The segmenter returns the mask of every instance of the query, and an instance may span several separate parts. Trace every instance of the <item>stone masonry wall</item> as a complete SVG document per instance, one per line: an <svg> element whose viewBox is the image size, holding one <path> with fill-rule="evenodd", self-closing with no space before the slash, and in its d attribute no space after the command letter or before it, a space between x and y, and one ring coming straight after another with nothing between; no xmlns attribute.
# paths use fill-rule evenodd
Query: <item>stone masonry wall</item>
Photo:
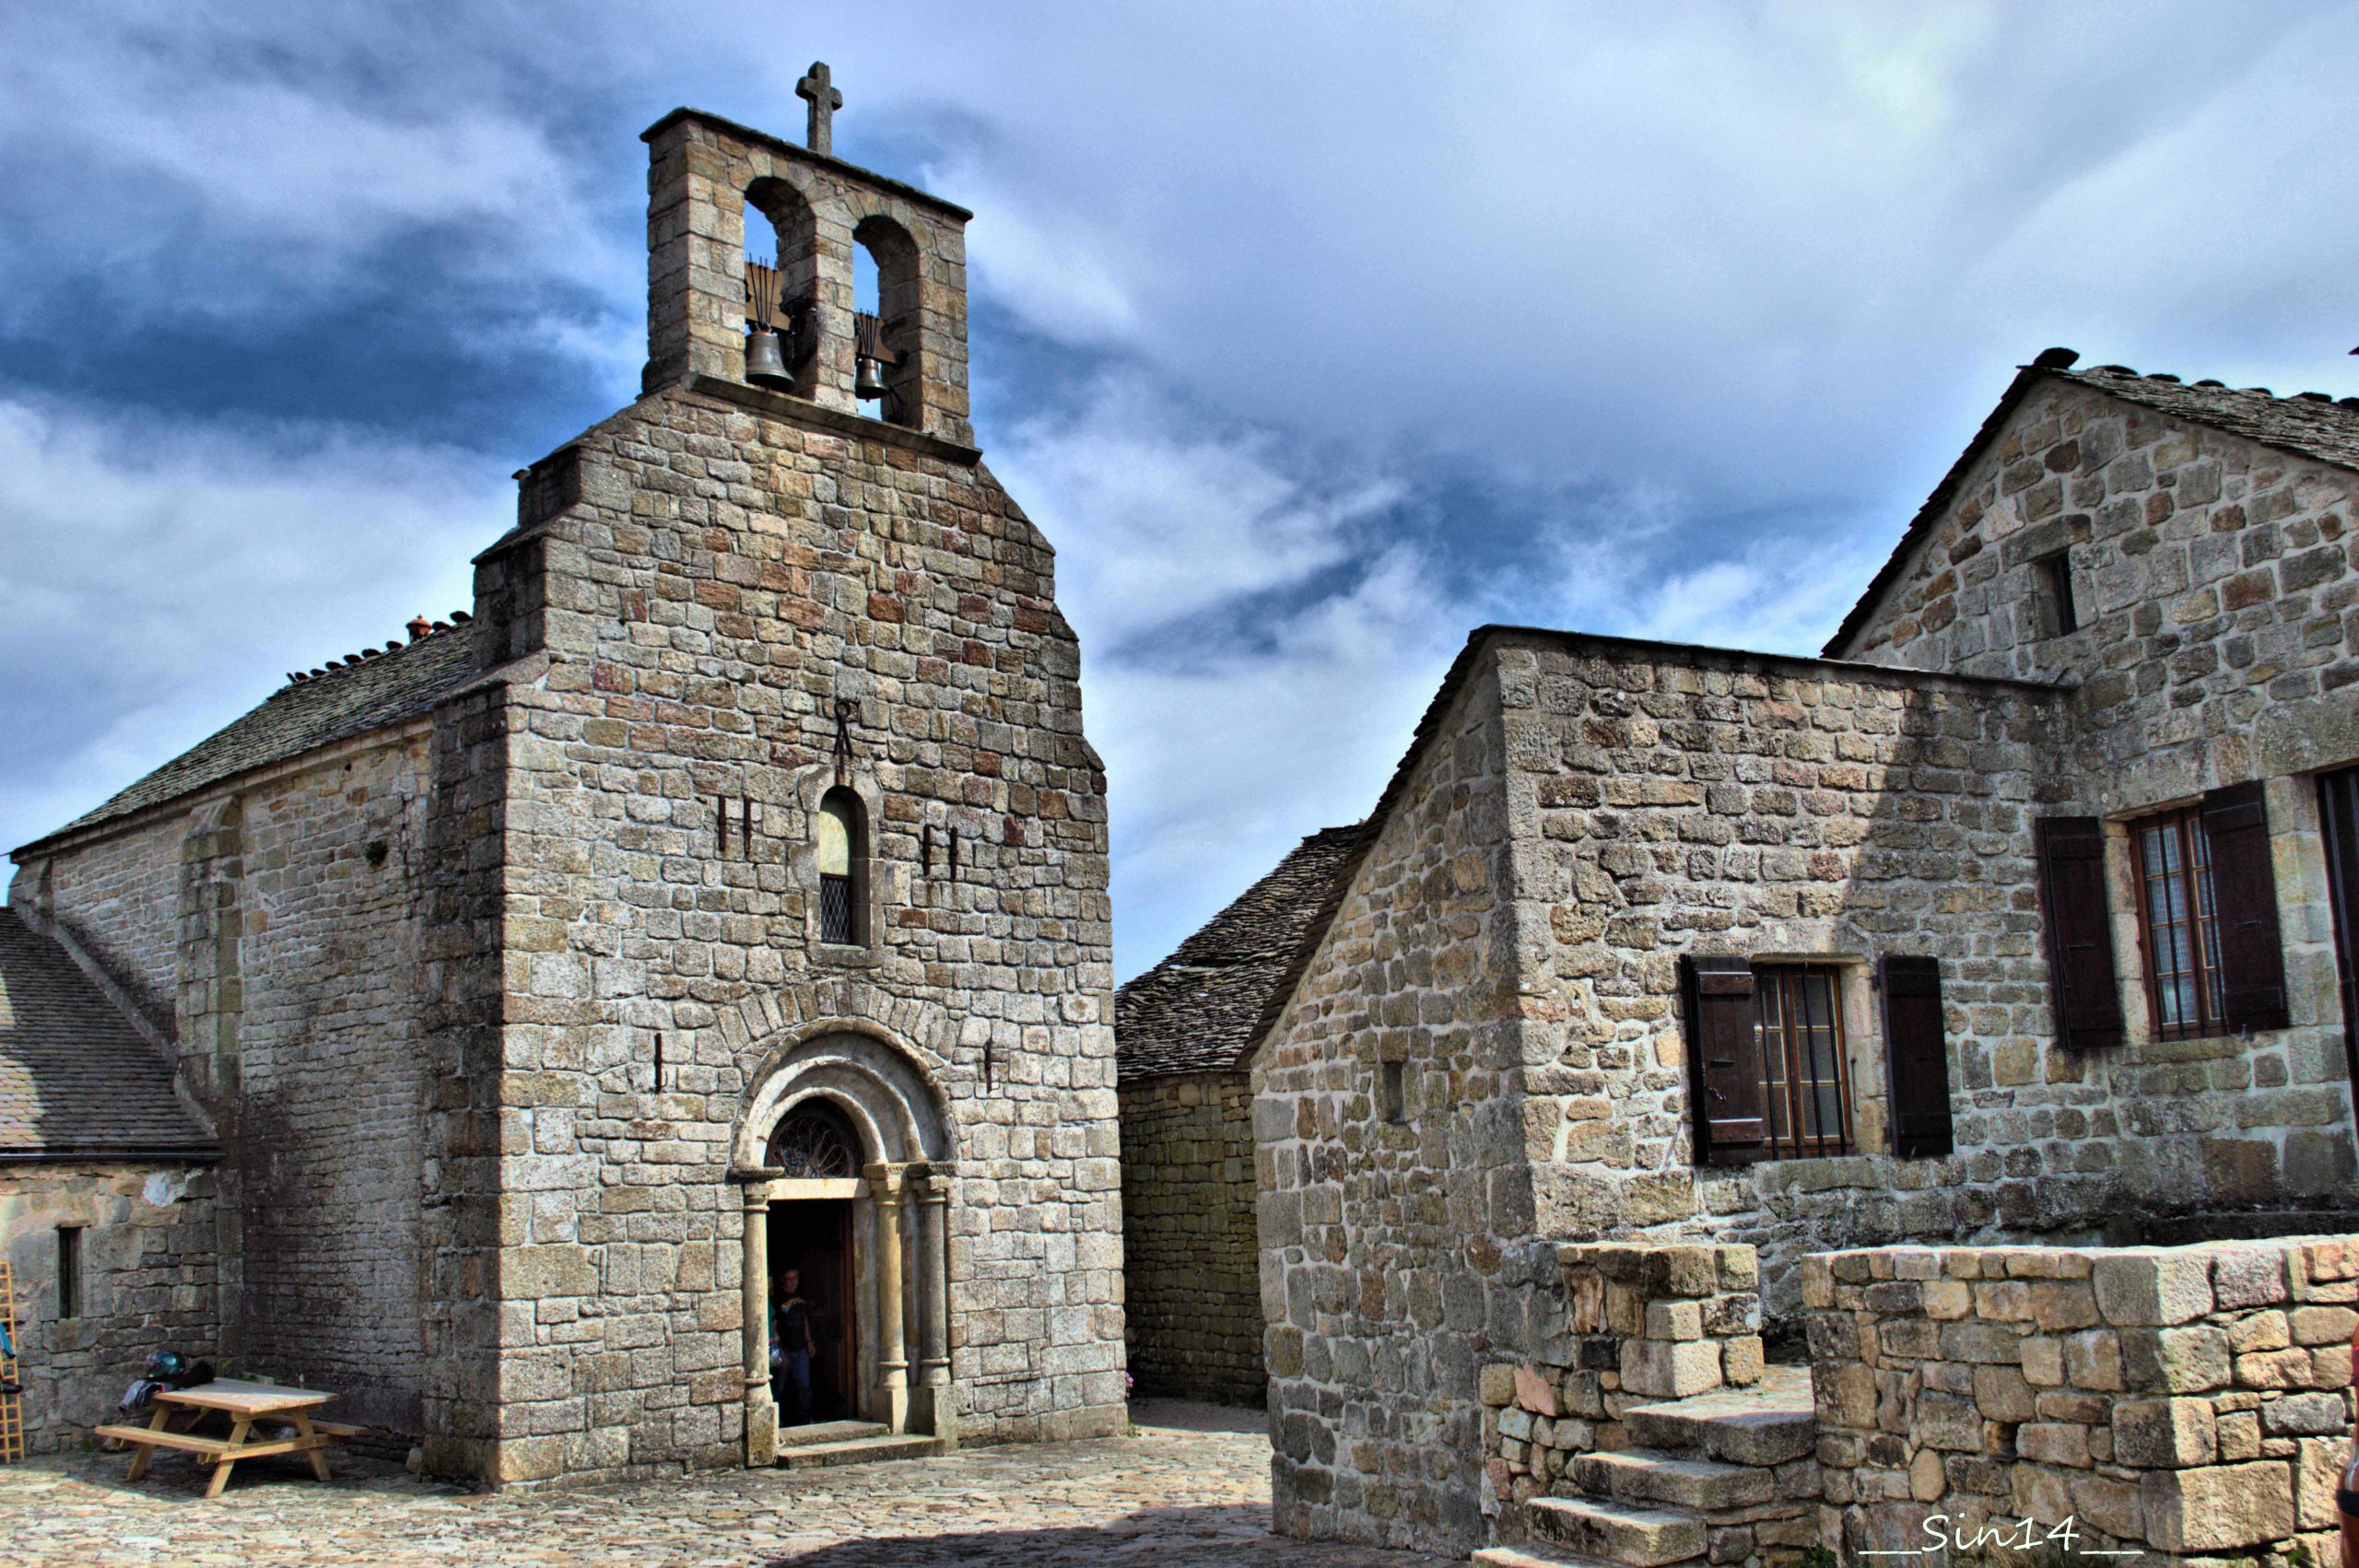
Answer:
<svg viewBox="0 0 2359 1568"><path fill-rule="evenodd" d="M2313 771L2359 762L2359 548L2352 529L2359 476L2114 398L2090 386L2050 379L2036 385L1959 486L1903 574L1853 640L1853 656L1881 663L2065 681L2070 732L2062 761L2079 810L2107 817L2129 1047L2104 1065L2125 1130L2151 1140L2172 1132L2177 1099L2198 1082L2267 1093L2273 1108L2260 1118L2205 1116L2211 1136L2168 1153L2161 1179L2234 1205L2353 1191L2354 1170L2351 1070L2344 1049ZM2142 979L2126 820L2197 799L2207 788L2266 781L2292 1028L2240 1038L2156 1043ZM2042 605L2036 562L2069 550L2082 626L2060 634Z"/></svg>
<svg viewBox="0 0 2359 1568"><path fill-rule="evenodd" d="M816 1031L854 1027L883 1037L928 1081L954 1132L950 1337L965 1441L1067 1437L1119 1430L1123 1421L1120 1208L1103 776L1081 730L1077 648L1053 603L1050 548L972 455L906 432L850 433L781 398L743 390L653 392L543 465L565 503L487 554L478 577L477 615L506 655L539 650L546 668L505 687L505 989L498 1169L500 1392L491 1479L511 1483L739 1462L745 1424L739 1293L743 1206L729 1173L750 1093L773 1055ZM812 821L820 790L837 776L837 701L850 703L844 770L867 804L874 930L864 951L817 942ZM945 850L955 827L961 850L955 880Z"/></svg>
<svg viewBox="0 0 2359 1568"><path fill-rule="evenodd" d="M1517 1090L1515 951L1508 910L1504 766L1494 681L1480 672L1432 722L1433 739L1398 794L1324 941L1253 1065L1262 1307L1267 1325L1275 1525L1287 1534L1460 1553L1483 1541L1480 1364L1537 1345L1549 1330L1556 1259L1535 1237ZM1403 1117L1395 1124L1379 1116L1385 1062L1399 1062Z"/></svg>
<svg viewBox="0 0 2359 1568"><path fill-rule="evenodd" d="M1248 1072L1243 1071L1146 1076L1120 1084L1128 1364L1138 1397L1168 1396L1259 1407L1266 1398L1252 1179L1251 1090Z"/></svg>
<svg viewBox="0 0 2359 1568"><path fill-rule="evenodd" d="M153 1352L169 1348L194 1357L218 1355L212 1172L207 1166L18 1165L0 1172L0 1242L13 1269L19 1376L28 1450L36 1453L82 1446L95 1424L115 1419L116 1402ZM69 1319L57 1316L57 1231L59 1226L82 1226L81 1309Z"/></svg>
<svg viewBox="0 0 2359 1568"><path fill-rule="evenodd" d="M117 826L101 837L76 843L70 850L19 868L7 895L13 906L29 912L42 930L55 925L136 1002L147 1023L169 1035L174 1019L180 922L180 847L186 822L178 813Z"/></svg>
<svg viewBox="0 0 2359 1568"><path fill-rule="evenodd" d="M2069 1517L2078 1532L2075 1550L2141 1548L2181 1561L2256 1560L2302 1548L2312 1563L2336 1560L2334 1491L2353 1432L2351 1334L2359 1322L2359 1238L2335 1237L2160 1248L1900 1248L1813 1257L1803 1266L1820 1431L1824 1539L1853 1551L1922 1548L1930 1517L1954 1543L1995 1527L2020 1543L2023 1520L2036 1523L2042 1545Z"/></svg>
<svg viewBox="0 0 2359 1568"><path fill-rule="evenodd" d="M79 940L123 980L162 1000L184 1083L211 1114L227 1157L211 1176L220 1304L218 1341L205 1348L254 1374L338 1389L338 1420L383 1429L395 1447L420 1432L419 1143L425 1094L419 977L426 735L420 727L334 748L231 788L205 792L158 821L142 817L65 840L18 874L10 895L21 903L45 897L53 919Z"/></svg>
<svg viewBox="0 0 2359 1568"><path fill-rule="evenodd" d="M1740 1237L1762 1247L1772 1316L1790 1316L1798 1304L1790 1262L1805 1250L1909 1239L2083 1235L2127 1214L2330 1199L2348 1186L2326 1142L2350 1136L2318 1052L2299 1041L2219 1039L2076 1054L2053 1044L2031 826L2079 788L2052 771L2065 741L2060 696L2024 686L1583 639L1501 654L1524 927L1532 936L1536 1066L1525 1074L1543 1231L1565 1238L1657 1230ZM1834 964L1838 970L1856 1155L1713 1170L1694 1165L1677 955L1687 951ZM1876 959L1893 952L1941 958L1955 1153L1906 1162L1891 1156Z"/></svg>
<svg viewBox="0 0 2359 1568"><path fill-rule="evenodd" d="M1722 1387L1743 1387L1757 1382L1764 1369L1757 1257L1750 1246L1665 1244L1584 1244L1559 1246L1565 1336L1531 1361L1485 1364L1481 1373L1481 1398L1487 1410L1484 1437L1488 1498L1494 1504L1519 1504L1549 1492L1580 1455L1633 1445L1621 1416L1631 1405L1686 1398Z"/></svg>

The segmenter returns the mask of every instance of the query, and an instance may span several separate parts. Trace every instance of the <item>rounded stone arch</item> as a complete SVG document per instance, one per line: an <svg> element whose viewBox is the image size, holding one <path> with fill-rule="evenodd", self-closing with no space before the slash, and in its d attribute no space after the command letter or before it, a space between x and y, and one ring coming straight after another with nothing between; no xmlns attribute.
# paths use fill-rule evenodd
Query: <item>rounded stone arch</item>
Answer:
<svg viewBox="0 0 2359 1568"><path fill-rule="evenodd" d="M876 266L878 292L876 310L885 347L895 357L886 374L891 395L880 416L914 428L924 426L923 298L924 254L920 240L898 217L857 203L854 246L865 251Z"/></svg>
<svg viewBox="0 0 2359 1568"><path fill-rule="evenodd" d="M798 376L795 394L841 410L852 407L852 228L856 218L838 190L792 159L756 152L748 161L749 175L734 205L743 246L750 210L765 216L777 234L784 298L808 295L813 301L818 335L816 353ZM724 197L721 204L726 213L732 205Z"/></svg>
<svg viewBox="0 0 2359 1568"><path fill-rule="evenodd" d="M782 1032L750 1071L732 1141L731 1164L746 1170L760 1168L774 1128L799 1106L816 1097L849 1120L861 1141L863 1163L947 1162L956 1158L956 1136L946 1096L917 1050L885 1027L862 1018L818 1019Z"/></svg>

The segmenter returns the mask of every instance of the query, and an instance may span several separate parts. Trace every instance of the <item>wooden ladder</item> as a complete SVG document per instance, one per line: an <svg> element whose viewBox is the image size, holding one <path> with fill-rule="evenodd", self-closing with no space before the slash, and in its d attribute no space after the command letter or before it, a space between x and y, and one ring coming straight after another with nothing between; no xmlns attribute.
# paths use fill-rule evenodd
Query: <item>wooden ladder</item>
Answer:
<svg viewBox="0 0 2359 1568"><path fill-rule="evenodd" d="M0 1324L5 1324L10 1353L0 1354L0 1385L13 1386L20 1382L20 1363L13 1350L18 1344L12 1264L0 1257ZM0 1464L22 1461L25 1452L20 1394L13 1392L0 1393Z"/></svg>

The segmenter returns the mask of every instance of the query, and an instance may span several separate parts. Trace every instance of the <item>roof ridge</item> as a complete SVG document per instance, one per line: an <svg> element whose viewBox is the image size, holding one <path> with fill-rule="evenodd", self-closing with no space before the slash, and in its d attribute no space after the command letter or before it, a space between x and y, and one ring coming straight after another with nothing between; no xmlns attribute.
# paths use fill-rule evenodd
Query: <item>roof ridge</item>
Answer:
<svg viewBox="0 0 2359 1568"><path fill-rule="evenodd" d="M2048 348L2018 369L1992 409L1908 521L1887 556L1822 649L1824 656L1838 659L1860 632L1978 462L2042 375L2049 375L2179 420L2347 471L2359 472L2359 398L2305 392L2283 397L2264 387L2236 389L2208 378L2190 383L2168 373L2142 373L2119 364L2073 369L2080 356L2070 348Z"/></svg>
<svg viewBox="0 0 2359 1568"><path fill-rule="evenodd" d="M381 649L366 644L358 650L306 671L288 672L286 689L334 676L343 670L358 667L368 661L399 655L434 638L468 626L474 618L469 611L452 611L449 620L429 622L421 614L405 626L409 635L406 641L390 641Z"/></svg>

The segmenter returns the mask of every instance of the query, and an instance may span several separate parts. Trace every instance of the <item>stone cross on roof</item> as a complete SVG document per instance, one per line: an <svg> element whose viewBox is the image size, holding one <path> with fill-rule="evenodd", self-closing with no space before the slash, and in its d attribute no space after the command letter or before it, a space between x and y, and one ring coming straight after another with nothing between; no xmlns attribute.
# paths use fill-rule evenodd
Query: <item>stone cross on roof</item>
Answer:
<svg viewBox="0 0 2359 1568"><path fill-rule="evenodd" d="M832 86L829 68L824 62L815 62L795 88L796 94L809 102L806 144L812 151L831 156L831 121L834 111L843 106L843 95Z"/></svg>

